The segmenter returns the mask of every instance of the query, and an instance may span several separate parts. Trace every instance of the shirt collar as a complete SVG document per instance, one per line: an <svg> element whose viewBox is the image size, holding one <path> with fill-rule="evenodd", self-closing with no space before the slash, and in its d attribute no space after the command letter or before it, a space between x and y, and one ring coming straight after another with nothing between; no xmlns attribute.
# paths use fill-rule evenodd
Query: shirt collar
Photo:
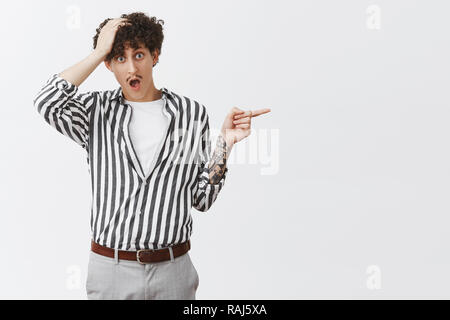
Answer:
<svg viewBox="0 0 450 320"><path fill-rule="evenodd" d="M123 95L123 92L122 87L119 87L113 91L113 94L112 94L110 99L119 101L123 104L125 99ZM166 98L174 99L174 95L171 91L164 87L161 88L162 92L162 97L163 99Z"/></svg>

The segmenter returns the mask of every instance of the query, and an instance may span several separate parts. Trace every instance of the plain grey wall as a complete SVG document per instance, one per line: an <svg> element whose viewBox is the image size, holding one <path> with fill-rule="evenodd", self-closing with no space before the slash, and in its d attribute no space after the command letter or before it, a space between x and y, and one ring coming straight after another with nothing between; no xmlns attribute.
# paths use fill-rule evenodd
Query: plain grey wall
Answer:
<svg viewBox="0 0 450 320"><path fill-rule="evenodd" d="M448 15L450 4L446 1L381 0L377 1L346 0L270 1L133 1L133 6L103 1L46 1L16 1L3 4L4 15L0 21L3 105L1 112L1 201L0 246L2 258L0 269L0 298L85 299L85 281L89 250L90 184L84 150L45 123L34 108L32 99L51 74L59 72L81 60L92 50L92 39L98 26L105 18L135 11L143 11L164 21L165 38L160 61L155 70L155 85L198 100L209 109L212 129L219 129L228 110L235 105L245 109L270 107L273 112L254 119L252 136L234 147L225 188L209 212L203 213L192 210L194 220L191 256L200 276L198 299L397 298L450 298L449 255L450 130L447 122L450 117ZM80 86L80 91L113 89L119 86L113 75L102 65Z"/></svg>

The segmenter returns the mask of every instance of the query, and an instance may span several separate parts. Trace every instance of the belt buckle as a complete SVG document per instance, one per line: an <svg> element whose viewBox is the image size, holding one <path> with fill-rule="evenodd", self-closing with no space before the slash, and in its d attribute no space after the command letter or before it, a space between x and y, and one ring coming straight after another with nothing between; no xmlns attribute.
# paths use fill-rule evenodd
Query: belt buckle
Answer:
<svg viewBox="0 0 450 320"><path fill-rule="evenodd" d="M156 250L152 249L140 249L142 250L138 250L136 254L137 261L141 264L144 265L146 264L146 262L142 262L140 259L140 252L145 251L153 251L153 252Z"/></svg>

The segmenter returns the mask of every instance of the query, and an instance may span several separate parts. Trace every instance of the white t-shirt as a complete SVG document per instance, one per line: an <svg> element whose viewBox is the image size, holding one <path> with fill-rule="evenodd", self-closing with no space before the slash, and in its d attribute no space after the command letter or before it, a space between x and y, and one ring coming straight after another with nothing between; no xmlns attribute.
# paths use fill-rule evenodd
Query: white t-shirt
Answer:
<svg viewBox="0 0 450 320"><path fill-rule="evenodd" d="M132 108L132 113L129 130L131 140L139 161L145 174L148 175L157 159L166 135L168 129L169 121L168 117L163 112L165 100L161 99L155 101L145 102L137 102L125 100L125 103L129 104Z"/></svg>

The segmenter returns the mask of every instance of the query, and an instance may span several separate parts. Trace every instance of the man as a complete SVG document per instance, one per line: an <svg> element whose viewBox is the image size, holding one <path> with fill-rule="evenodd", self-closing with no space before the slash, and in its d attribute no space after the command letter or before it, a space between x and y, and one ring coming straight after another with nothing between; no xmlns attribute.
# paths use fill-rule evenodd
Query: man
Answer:
<svg viewBox="0 0 450 320"><path fill-rule="evenodd" d="M88 57L60 73L52 75L34 99L35 107L49 124L73 140L86 150L92 189L91 222L92 241L86 287L88 299L194 299L199 282L198 274L188 254L192 229L191 206L204 213L212 206L224 184L227 171L226 162L233 145L250 134L251 118L270 111L266 109L251 112L233 108L225 118L214 152L210 158L209 119L206 108L196 101L164 88L157 90L153 80L153 68L158 62L163 38L162 21L138 12L115 19L107 19L100 25L94 38L94 50ZM101 62L113 73L121 87L111 91L78 93L78 88Z"/></svg>

